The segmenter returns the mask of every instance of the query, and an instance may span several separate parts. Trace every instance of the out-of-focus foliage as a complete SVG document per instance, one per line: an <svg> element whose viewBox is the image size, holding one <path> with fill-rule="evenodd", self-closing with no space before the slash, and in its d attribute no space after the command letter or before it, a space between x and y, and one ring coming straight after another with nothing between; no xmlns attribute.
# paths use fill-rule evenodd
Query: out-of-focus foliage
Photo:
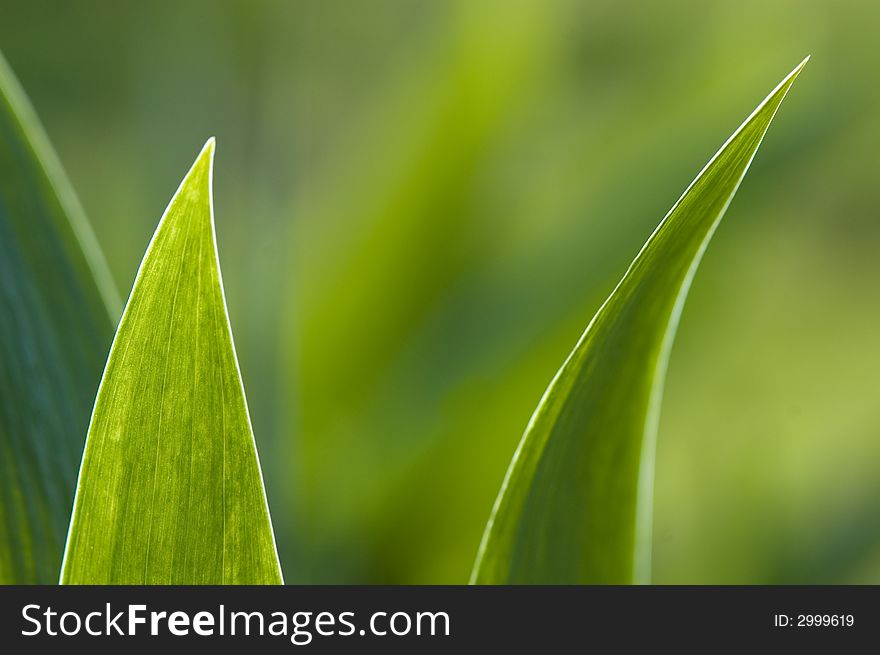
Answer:
<svg viewBox="0 0 880 655"><path fill-rule="evenodd" d="M112 334L111 312L116 314L115 290L85 218L22 88L0 54L0 584L49 584L57 581L78 466L95 388Z"/></svg>
<svg viewBox="0 0 880 655"><path fill-rule="evenodd" d="M224 146L216 174L220 244L228 302L287 582L465 582L497 490L529 415L572 344L665 210L779 71L811 52L810 72L736 200L737 221L724 226L691 291L671 360L658 442L653 577L656 582L880 582L880 525L874 515L880 493L880 405L876 401L876 371L880 369L880 229L875 161L880 141L876 35L880 5L862 0L682 0L634 4L603 0L309 1L258 0L128 3L5 0L0 45L27 89L81 197L120 288L127 288L182 162L212 133Z"/></svg>

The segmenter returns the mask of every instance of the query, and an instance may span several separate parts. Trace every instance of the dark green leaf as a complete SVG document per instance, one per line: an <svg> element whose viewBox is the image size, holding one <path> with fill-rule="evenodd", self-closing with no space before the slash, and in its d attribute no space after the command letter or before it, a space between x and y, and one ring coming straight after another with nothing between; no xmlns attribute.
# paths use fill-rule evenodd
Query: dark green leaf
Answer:
<svg viewBox="0 0 880 655"><path fill-rule="evenodd" d="M90 228L40 125L12 71L0 55L0 583L53 583L57 580L85 431L107 348L112 337L112 316L117 316L118 301Z"/></svg>

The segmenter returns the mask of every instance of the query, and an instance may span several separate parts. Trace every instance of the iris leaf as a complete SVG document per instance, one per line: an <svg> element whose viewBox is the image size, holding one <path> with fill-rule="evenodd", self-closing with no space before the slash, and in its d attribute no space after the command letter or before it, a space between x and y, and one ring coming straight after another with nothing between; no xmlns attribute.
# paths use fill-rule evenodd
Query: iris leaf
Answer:
<svg viewBox="0 0 880 655"><path fill-rule="evenodd" d="M205 146L172 199L145 254L111 348L89 428L61 576L64 584L279 584L282 580L265 492L228 318L215 241L211 189L214 143L212 138Z"/></svg>
<svg viewBox="0 0 880 655"><path fill-rule="evenodd" d="M662 392L670 351L687 292L706 247L746 173L779 106L807 59L779 84L716 153L660 223L605 303L601 306L543 396L514 455L487 526L470 581L480 584L597 584L646 583L650 578L654 453Z"/></svg>
<svg viewBox="0 0 880 655"><path fill-rule="evenodd" d="M45 584L57 581L86 427L118 309L118 298L90 227L37 118L16 78L0 55L0 584Z"/></svg>

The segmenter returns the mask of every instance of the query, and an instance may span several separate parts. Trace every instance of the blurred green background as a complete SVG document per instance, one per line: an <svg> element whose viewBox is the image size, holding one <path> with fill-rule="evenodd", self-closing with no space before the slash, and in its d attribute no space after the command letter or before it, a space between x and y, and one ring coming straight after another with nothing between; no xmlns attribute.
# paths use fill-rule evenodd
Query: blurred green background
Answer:
<svg viewBox="0 0 880 655"><path fill-rule="evenodd" d="M814 57L780 112L694 283L672 358L658 446L654 560L658 583L880 583L880 222L878 87L880 4L871 0L707 1L450 0L133 2L1 0L0 46L28 92L90 217L120 290L125 296L158 218L206 137L217 135L216 220L229 307L285 573L290 583L464 583L507 464L541 393L589 320L662 216L701 167L751 110L809 52Z"/></svg>

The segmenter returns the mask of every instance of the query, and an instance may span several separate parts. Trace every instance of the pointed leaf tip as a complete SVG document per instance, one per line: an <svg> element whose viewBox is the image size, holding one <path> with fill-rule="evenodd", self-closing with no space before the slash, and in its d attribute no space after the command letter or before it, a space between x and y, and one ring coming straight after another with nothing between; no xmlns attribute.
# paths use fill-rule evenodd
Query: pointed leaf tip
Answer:
<svg viewBox="0 0 880 655"><path fill-rule="evenodd" d="M212 168L216 142L214 137L210 137L205 143L194 161L191 172L199 168L205 168L209 170Z"/></svg>
<svg viewBox="0 0 880 655"><path fill-rule="evenodd" d="M199 158L206 154L212 156L214 152L216 145L216 139L213 135L207 139L200 153Z"/></svg>
<svg viewBox="0 0 880 655"><path fill-rule="evenodd" d="M795 78L803 69L810 60L812 55L808 54L797 66L792 72L789 77Z"/></svg>

